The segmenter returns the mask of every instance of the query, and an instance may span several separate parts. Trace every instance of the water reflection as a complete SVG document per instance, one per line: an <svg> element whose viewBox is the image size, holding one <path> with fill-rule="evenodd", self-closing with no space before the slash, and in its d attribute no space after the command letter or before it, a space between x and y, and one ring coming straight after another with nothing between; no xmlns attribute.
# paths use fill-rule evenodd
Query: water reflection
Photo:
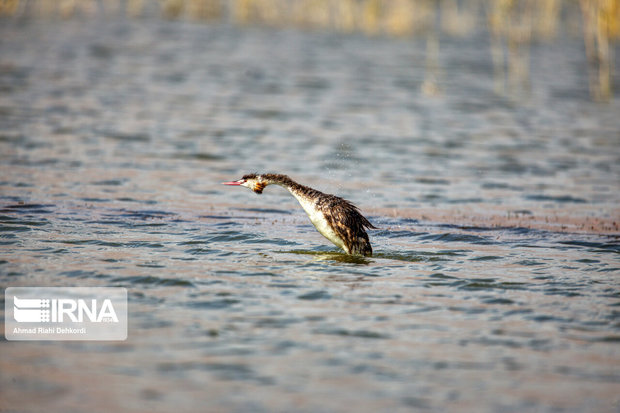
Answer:
<svg viewBox="0 0 620 413"><path fill-rule="evenodd" d="M345 254L347 253L335 252L312 251L308 250L293 250L289 251L281 251L284 253L288 253L305 255L309 255L313 257L313 261L332 261L340 263L345 263L365 265L369 264L371 260L364 257Z"/></svg>

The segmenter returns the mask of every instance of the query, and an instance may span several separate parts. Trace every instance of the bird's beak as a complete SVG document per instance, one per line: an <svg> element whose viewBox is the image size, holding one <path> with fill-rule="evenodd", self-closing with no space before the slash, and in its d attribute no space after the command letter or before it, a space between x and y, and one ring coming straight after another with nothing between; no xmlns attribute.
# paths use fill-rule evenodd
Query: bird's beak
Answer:
<svg viewBox="0 0 620 413"><path fill-rule="evenodd" d="M243 180L237 180L239 181L222 182L222 184L227 185L239 186L240 185L243 183Z"/></svg>

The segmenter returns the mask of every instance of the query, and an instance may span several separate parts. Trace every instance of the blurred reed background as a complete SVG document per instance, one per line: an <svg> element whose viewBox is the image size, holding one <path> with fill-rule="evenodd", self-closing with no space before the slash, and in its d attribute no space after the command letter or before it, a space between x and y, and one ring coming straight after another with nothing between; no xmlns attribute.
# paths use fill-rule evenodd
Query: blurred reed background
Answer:
<svg viewBox="0 0 620 413"><path fill-rule="evenodd" d="M588 78L592 98L598 101L609 101L612 96L613 70L613 44L620 36L620 0L353 0L0 0L0 15L16 18L73 18L100 16L152 17L203 22L222 22L240 25L261 25L273 27L285 27L387 36L427 36L427 78L422 87L423 92L430 94L438 93L437 78L439 71L440 35L469 36L486 24L491 38L491 54L495 71L494 87L497 93L515 95L529 87L529 47L534 42L548 41L560 36L583 36L588 63Z"/></svg>

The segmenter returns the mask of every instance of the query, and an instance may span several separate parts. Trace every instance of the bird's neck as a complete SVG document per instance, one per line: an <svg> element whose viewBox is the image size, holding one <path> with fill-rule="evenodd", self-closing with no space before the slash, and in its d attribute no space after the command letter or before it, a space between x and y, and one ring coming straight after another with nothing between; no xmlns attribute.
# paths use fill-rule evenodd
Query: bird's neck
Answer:
<svg viewBox="0 0 620 413"><path fill-rule="evenodd" d="M311 199L321 192L300 184L296 182L290 178L286 175L274 174L265 174L261 176L263 182L267 185L278 185L285 188L296 198L301 202L302 199Z"/></svg>

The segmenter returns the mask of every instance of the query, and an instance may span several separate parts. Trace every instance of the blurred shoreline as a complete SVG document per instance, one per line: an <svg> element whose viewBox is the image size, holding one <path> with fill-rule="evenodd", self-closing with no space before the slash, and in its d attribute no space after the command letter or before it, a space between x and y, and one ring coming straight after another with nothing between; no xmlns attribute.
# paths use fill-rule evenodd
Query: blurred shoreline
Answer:
<svg viewBox="0 0 620 413"><path fill-rule="evenodd" d="M588 80L591 97L595 101L606 102L612 100L614 85L614 44L620 36L620 0L581 0L577 3L558 0L472 0L460 2L455 0L180 0L5 0L0 3L0 15L15 19L59 19L103 17L156 18L197 22L217 22L243 26L262 26L278 28L295 28L343 33L362 33L369 36L408 37L422 37L427 39L426 62L427 76L421 90L428 95L435 95L441 92L436 79L441 75L440 55L441 51L440 36L461 37L470 36L484 28L491 38L490 48L494 69L494 88L496 93L519 98L523 91L530 88L530 48L534 43L551 41L559 37L582 37L588 62Z"/></svg>

